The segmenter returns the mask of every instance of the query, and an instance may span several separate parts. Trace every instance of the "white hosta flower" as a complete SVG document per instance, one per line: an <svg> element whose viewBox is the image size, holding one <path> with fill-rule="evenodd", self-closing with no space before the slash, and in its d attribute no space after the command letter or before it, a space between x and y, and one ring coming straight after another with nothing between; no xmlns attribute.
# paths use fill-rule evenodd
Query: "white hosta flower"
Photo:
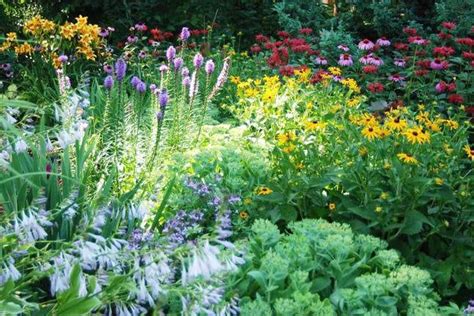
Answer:
<svg viewBox="0 0 474 316"><path fill-rule="evenodd" d="M54 149L53 145L50 139L49 140L49 136L46 140L45 145L45 149L46 147L47 152L52 152Z"/></svg>
<svg viewBox="0 0 474 316"><path fill-rule="evenodd" d="M54 271L50 278L51 285L50 290L53 296L57 294L61 293L69 289L70 285L70 276L73 266L74 262L76 259L72 256L63 252L61 252L58 256L52 259Z"/></svg>
<svg viewBox="0 0 474 316"><path fill-rule="evenodd" d="M223 271L226 267L219 261L218 256L220 252L218 248L214 246L210 245L207 240L202 248L203 249L196 249L193 251L193 255L190 266L187 271L183 267L182 275L182 279L183 285L194 279L198 277L202 277L208 279L214 274Z"/></svg>
<svg viewBox="0 0 474 316"><path fill-rule="evenodd" d="M75 142L75 138L73 133L72 135L69 131L65 130L62 130L56 135L58 140L58 142L61 148L66 149L69 145L74 143Z"/></svg>
<svg viewBox="0 0 474 316"><path fill-rule="evenodd" d="M9 165L10 159L10 154L5 150L4 150L0 152L0 167L5 167Z"/></svg>
<svg viewBox="0 0 474 316"><path fill-rule="evenodd" d="M23 242L31 243L37 240L43 239L47 237L47 234L43 227L44 226L51 226L52 224L47 218L45 212L36 213L31 210L26 213L22 212L20 217L15 216L14 221L14 230L20 240Z"/></svg>
<svg viewBox="0 0 474 316"><path fill-rule="evenodd" d="M18 153L24 152L27 151L28 147L27 143L21 138L19 138L16 142L14 146L15 146L15 152Z"/></svg>
<svg viewBox="0 0 474 316"><path fill-rule="evenodd" d="M148 210L143 204L143 203L138 204L140 205L131 204L128 209L128 216L129 220L135 220L133 219L143 220L143 219L148 212Z"/></svg>
<svg viewBox="0 0 474 316"><path fill-rule="evenodd" d="M3 265L0 270L0 285L2 285L8 281L8 280L12 280L14 281L18 280L21 276L21 274L16 268L14 264L15 263L13 258L9 257L3 264Z"/></svg>
<svg viewBox="0 0 474 316"><path fill-rule="evenodd" d="M5 115L6 115L6 119L8 123L12 125L16 123L17 121L14 117L7 112Z"/></svg>

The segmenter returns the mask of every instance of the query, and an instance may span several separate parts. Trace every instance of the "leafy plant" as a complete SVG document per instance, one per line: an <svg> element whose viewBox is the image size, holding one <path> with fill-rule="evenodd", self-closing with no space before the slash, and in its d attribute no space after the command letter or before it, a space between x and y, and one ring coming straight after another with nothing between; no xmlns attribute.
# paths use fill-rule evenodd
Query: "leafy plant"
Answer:
<svg viewBox="0 0 474 316"><path fill-rule="evenodd" d="M459 313L459 308L453 304L448 307L441 307L437 304L439 297L431 288L433 281L428 272L412 266L404 265L396 251L387 249L387 242L371 236L354 234L347 224L332 223L322 220L305 220L288 225L291 234L281 234L276 226L265 220L258 220L253 224L248 243L248 261L241 268L236 290L243 297L241 315L252 315L257 312L267 315L285 315L289 314L308 315L326 315L347 314L356 315L379 314L431 314L454 315Z"/></svg>

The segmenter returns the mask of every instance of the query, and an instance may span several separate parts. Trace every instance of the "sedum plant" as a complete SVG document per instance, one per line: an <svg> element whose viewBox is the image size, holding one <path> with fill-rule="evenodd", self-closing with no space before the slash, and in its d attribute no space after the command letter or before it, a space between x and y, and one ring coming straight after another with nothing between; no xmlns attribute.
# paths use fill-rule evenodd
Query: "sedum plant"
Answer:
<svg viewBox="0 0 474 316"><path fill-rule="evenodd" d="M429 273L416 267L404 264L395 250L388 249L386 242L369 235L354 234L347 224L331 223L324 220L307 220L291 223L288 227L290 234L281 234L277 226L266 220L258 220L253 224L247 245L247 260L236 277L235 291L241 295L241 315L254 315L258 313L265 315L457 315L461 311L453 304L445 308L439 305L439 296L432 288L433 281Z"/></svg>

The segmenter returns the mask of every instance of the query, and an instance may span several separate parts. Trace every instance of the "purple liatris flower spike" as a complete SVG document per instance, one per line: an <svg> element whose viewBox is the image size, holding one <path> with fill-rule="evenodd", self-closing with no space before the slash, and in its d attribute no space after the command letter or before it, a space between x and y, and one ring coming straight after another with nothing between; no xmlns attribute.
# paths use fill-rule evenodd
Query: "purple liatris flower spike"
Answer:
<svg viewBox="0 0 474 316"><path fill-rule="evenodd" d="M202 66L203 62L203 56L199 53L198 53L194 56L193 63L195 68L200 68Z"/></svg>
<svg viewBox="0 0 474 316"><path fill-rule="evenodd" d="M190 32L188 27L183 27L180 34L180 40L182 41L186 41L190 36Z"/></svg>
<svg viewBox="0 0 474 316"><path fill-rule="evenodd" d="M189 72L190 73L188 68L187 67L183 67L181 73L182 76L185 77L189 76Z"/></svg>
<svg viewBox="0 0 474 316"><path fill-rule="evenodd" d="M157 87L157 85L155 84L150 84L150 88L149 86L151 92L154 93L156 91Z"/></svg>
<svg viewBox="0 0 474 316"><path fill-rule="evenodd" d="M176 54L176 50L173 46L169 46L166 52L166 56L168 61L170 62L175 58Z"/></svg>
<svg viewBox="0 0 474 316"><path fill-rule="evenodd" d="M159 68L160 72L166 72L170 69L169 68L168 66L163 64L163 66L162 64Z"/></svg>
<svg viewBox="0 0 474 316"><path fill-rule="evenodd" d="M162 89L159 94L159 100L160 106L161 108L165 108L168 103L169 99L169 97L166 89Z"/></svg>
<svg viewBox="0 0 474 316"><path fill-rule="evenodd" d="M182 81L182 85L188 87L190 84L191 80L189 76L187 76L183 78Z"/></svg>
<svg viewBox="0 0 474 316"><path fill-rule="evenodd" d="M116 77L118 81L122 81L124 78L126 73L127 65L124 59L123 58L119 58L116 63L115 65L115 69Z"/></svg>
<svg viewBox="0 0 474 316"><path fill-rule="evenodd" d="M208 75L212 74L214 72L215 66L214 62L212 60L208 60L205 65L205 70Z"/></svg>
<svg viewBox="0 0 474 316"><path fill-rule="evenodd" d="M182 67L183 63L183 59L180 57L176 58L174 58L173 63L174 68L176 71L180 69Z"/></svg>
<svg viewBox="0 0 474 316"><path fill-rule="evenodd" d="M132 80L130 81L132 86L136 89L138 84L142 81L136 76L134 76L130 79Z"/></svg>
<svg viewBox="0 0 474 316"><path fill-rule="evenodd" d="M146 91L147 86L146 85L144 82L141 81L137 84L136 89L139 93L145 93Z"/></svg>
<svg viewBox="0 0 474 316"><path fill-rule="evenodd" d="M109 90L113 87L114 81L113 77L110 75L108 75L104 80L104 85L105 89Z"/></svg>

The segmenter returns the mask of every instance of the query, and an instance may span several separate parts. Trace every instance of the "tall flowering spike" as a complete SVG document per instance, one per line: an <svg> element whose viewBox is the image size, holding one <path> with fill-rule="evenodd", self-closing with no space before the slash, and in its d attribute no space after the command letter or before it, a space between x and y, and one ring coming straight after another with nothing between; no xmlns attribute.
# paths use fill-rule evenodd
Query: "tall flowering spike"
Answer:
<svg viewBox="0 0 474 316"><path fill-rule="evenodd" d="M180 40L184 42L185 41L190 37L190 32L188 27L183 27L180 34Z"/></svg>
<svg viewBox="0 0 474 316"><path fill-rule="evenodd" d="M200 68L202 66L203 62L203 56L199 53L198 53L194 56L193 63L195 68Z"/></svg>
<svg viewBox="0 0 474 316"><path fill-rule="evenodd" d="M167 106L169 99L168 93L166 89L162 89L159 94L159 100L160 106L161 108L165 108Z"/></svg>
<svg viewBox="0 0 474 316"><path fill-rule="evenodd" d="M191 80L189 76L184 76L186 77L183 77L182 81L182 85L186 87L190 86Z"/></svg>
<svg viewBox="0 0 474 316"><path fill-rule="evenodd" d="M136 77L138 76L134 76L130 79L132 80L130 81L132 86L136 89L138 84L141 82L140 78Z"/></svg>
<svg viewBox="0 0 474 316"><path fill-rule="evenodd" d="M174 69L177 71L182 67L183 63L183 59L180 57L176 58L174 58L173 63Z"/></svg>
<svg viewBox="0 0 474 316"><path fill-rule="evenodd" d="M141 81L137 84L136 88L137 92L141 93L142 94L146 92L147 87L145 83Z"/></svg>
<svg viewBox="0 0 474 316"><path fill-rule="evenodd" d="M114 81L113 77L110 75L108 75L104 80L104 88L108 90L109 90L113 87Z"/></svg>
<svg viewBox="0 0 474 316"><path fill-rule="evenodd" d="M199 81L197 78L197 73L195 70L192 74L191 78L190 85L189 95L191 104L194 98L197 94L199 87Z"/></svg>
<svg viewBox="0 0 474 316"><path fill-rule="evenodd" d="M208 60L205 65L205 70L208 75L212 74L214 72L215 66L214 62L212 60Z"/></svg>
<svg viewBox="0 0 474 316"><path fill-rule="evenodd" d="M127 67L126 61L122 58L119 58L115 64L115 69L116 77L118 81L122 81L124 78L126 73Z"/></svg>
<svg viewBox="0 0 474 316"><path fill-rule="evenodd" d="M166 56L168 61L170 62L175 58L176 54L176 50L173 46L169 46L166 52Z"/></svg>
<svg viewBox="0 0 474 316"><path fill-rule="evenodd" d="M215 85L209 96L209 100L213 98L223 86L226 81L227 80L230 69L230 59L231 58L227 57L224 60L223 67L218 77Z"/></svg>
<svg viewBox="0 0 474 316"><path fill-rule="evenodd" d="M189 72L190 73L188 68L187 67L183 67L181 73L182 76L185 77L189 76Z"/></svg>

